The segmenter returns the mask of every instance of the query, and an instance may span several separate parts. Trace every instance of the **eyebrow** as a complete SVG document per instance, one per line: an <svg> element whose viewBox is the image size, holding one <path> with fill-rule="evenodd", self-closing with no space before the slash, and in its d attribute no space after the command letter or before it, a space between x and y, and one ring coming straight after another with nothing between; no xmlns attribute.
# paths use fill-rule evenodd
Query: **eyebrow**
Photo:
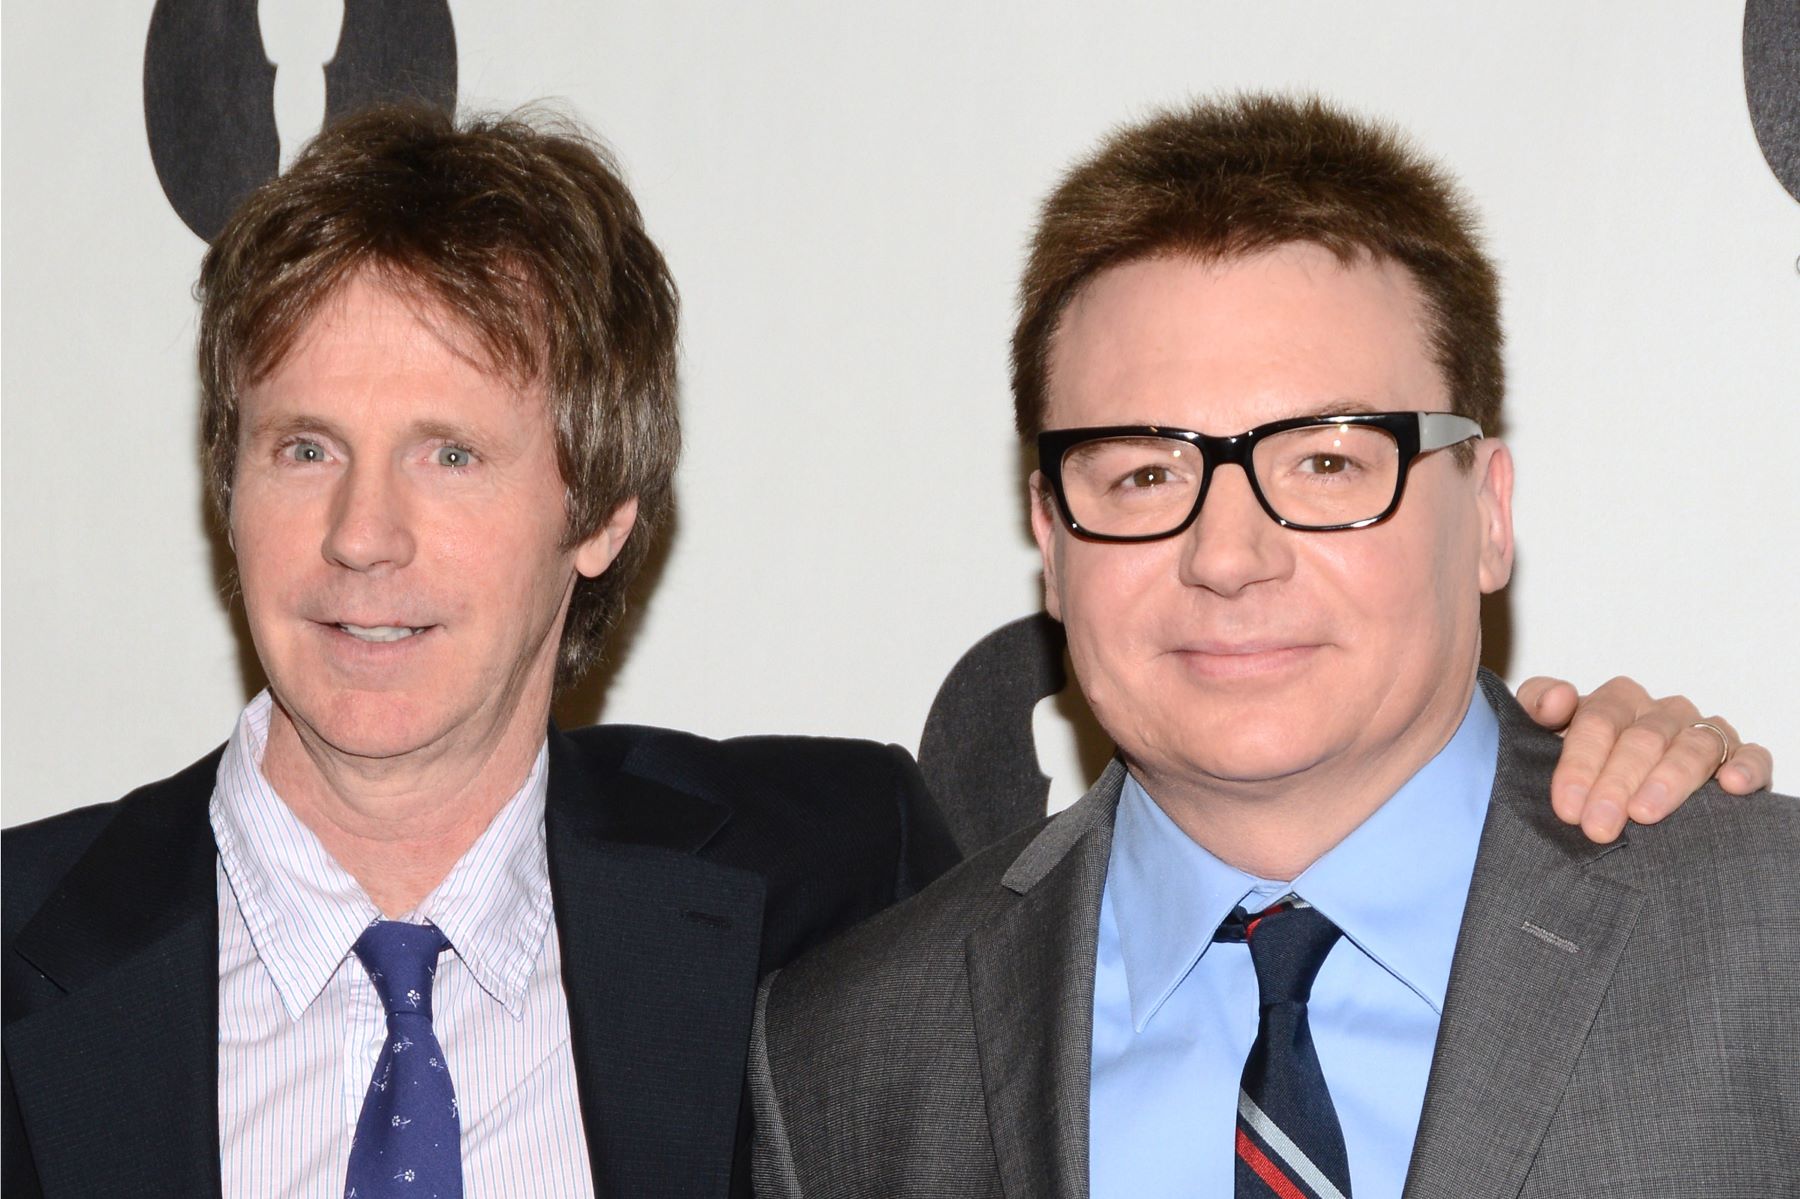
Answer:
<svg viewBox="0 0 1800 1199"><path fill-rule="evenodd" d="M480 430L438 421L427 420L414 423L410 429L417 438L442 441L473 446L489 444L492 440Z"/></svg>
<svg viewBox="0 0 1800 1199"><path fill-rule="evenodd" d="M253 424L246 429L246 439L277 438L311 433L321 435L340 442L352 440L333 422L322 417L300 413L272 417ZM435 420L423 420L408 427L413 438L445 441L473 446L483 444L489 440L478 430Z"/></svg>
<svg viewBox="0 0 1800 1199"><path fill-rule="evenodd" d="M1285 416L1272 418L1270 422L1305 417L1327 417L1376 413L1391 410L1366 401L1346 398L1328 402L1315 408L1308 408L1294 411ZM1179 427L1167 422L1146 419L1142 420L1120 422L1126 424L1134 424L1149 428L1174 428Z"/></svg>
<svg viewBox="0 0 1800 1199"><path fill-rule="evenodd" d="M324 418L303 414L289 414L261 419L245 427L245 439L279 438L298 434L313 433L321 434L336 440L343 440L340 429Z"/></svg>
<svg viewBox="0 0 1800 1199"><path fill-rule="evenodd" d="M1386 410L1364 401L1345 399L1329 403L1310 412L1296 413L1295 416L1331 416L1365 414Z"/></svg>

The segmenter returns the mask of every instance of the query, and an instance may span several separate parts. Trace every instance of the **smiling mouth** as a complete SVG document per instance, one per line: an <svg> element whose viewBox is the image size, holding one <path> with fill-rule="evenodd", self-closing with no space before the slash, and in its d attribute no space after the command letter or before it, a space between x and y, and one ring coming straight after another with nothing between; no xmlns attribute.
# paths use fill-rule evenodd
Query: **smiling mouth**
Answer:
<svg viewBox="0 0 1800 1199"><path fill-rule="evenodd" d="M404 626L361 626L338 622L334 627L356 639L368 643L389 643L401 641L423 632L431 626L414 627Z"/></svg>
<svg viewBox="0 0 1800 1199"><path fill-rule="evenodd" d="M1260 644L1236 646L1210 645L1183 647L1176 655L1195 673L1213 678L1240 678L1282 671L1308 659L1318 645L1302 644Z"/></svg>
<svg viewBox="0 0 1800 1199"><path fill-rule="evenodd" d="M1259 643L1237 645L1201 644L1182 647L1184 652L1223 657L1244 657L1285 652L1298 649L1310 648L1308 643L1301 642Z"/></svg>

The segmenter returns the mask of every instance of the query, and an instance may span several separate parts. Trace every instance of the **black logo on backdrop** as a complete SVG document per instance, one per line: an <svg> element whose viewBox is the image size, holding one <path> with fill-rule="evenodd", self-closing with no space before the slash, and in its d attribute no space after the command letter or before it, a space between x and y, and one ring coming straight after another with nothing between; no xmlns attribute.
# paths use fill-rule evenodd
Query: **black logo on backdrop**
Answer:
<svg viewBox="0 0 1800 1199"><path fill-rule="evenodd" d="M1800 4L1792 0L1748 0L1745 7L1743 46L1746 97L1752 124L1766 161L1787 191L1800 201Z"/></svg>
<svg viewBox="0 0 1800 1199"><path fill-rule="evenodd" d="M249 190L276 174L281 153L274 106L275 67L267 60L260 32L257 0L156 0L146 42L144 76L146 130L155 169L167 198L186 226L209 241ZM343 19L333 58L324 66L327 122L381 101L416 100L448 108L455 106L457 75L455 36L447 0L343 0Z"/></svg>
<svg viewBox="0 0 1800 1199"><path fill-rule="evenodd" d="M1067 684L1063 655L1065 639L1061 624L1041 613L1005 624L972 646L951 670L933 701L920 742L919 761L929 787L944 809L951 832L965 853L989 844L1045 816L1052 781L1041 772L1033 730L1034 709L1041 700L1062 691Z"/></svg>

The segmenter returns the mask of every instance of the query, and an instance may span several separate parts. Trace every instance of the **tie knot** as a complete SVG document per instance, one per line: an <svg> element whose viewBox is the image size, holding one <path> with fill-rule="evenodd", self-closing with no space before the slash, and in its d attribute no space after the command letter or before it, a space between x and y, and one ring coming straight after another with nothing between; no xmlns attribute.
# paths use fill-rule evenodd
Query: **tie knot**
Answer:
<svg viewBox="0 0 1800 1199"><path fill-rule="evenodd" d="M442 932L433 925L383 920L377 920L366 928L355 944L354 951L363 964L388 1014L418 1014L430 1020L432 983L438 957L450 944Z"/></svg>
<svg viewBox="0 0 1800 1199"><path fill-rule="evenodd" d="M1261 1003L1264 1007L1280 1003L1307 1003L1316 974L1341 934L1336 925L1314 908L1284 901L1252 916L1238 906L1221 926L1215 940L1248 942L1258 980Z"/></svg>

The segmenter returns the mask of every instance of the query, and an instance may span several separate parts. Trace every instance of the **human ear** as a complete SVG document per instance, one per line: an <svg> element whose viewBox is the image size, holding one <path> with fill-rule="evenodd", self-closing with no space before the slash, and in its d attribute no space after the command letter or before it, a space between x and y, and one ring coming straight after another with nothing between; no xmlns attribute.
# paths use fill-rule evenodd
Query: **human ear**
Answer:
<svg viewBox="0 0 1800 1199"><path fill-rule="evenodd" d="M1056 539L1059 523L1052 509L1053 500L1041 471L1033 471L1028 484L1031 528L1041 554L1045 592L1044 602L1047 613L1054 619L1061 620L1058 590L1056 583Z"/></svg>
<svg viewBox="0 0 1800 1199"><path fill-rule="evenodd" d="M1479 562L1479 583L1483 594L1496 592L1505 587L1510 578L1515 552L1512 516L1513 465L1508 448L1498 440L1484 439L1476 443L1476 459L1471 468L1478 481L1478 511L1481 524L1482 547Z"/></svg>
<svg viewBox="0 0 1800 1199"><path fill-rule="evenodd" d="M576 547L574 563L579 575L590 578L597 577L607 570L623 548L635 524L638 510L638 499L634 495L620 503L608 516L597 531Z"/></svg>

